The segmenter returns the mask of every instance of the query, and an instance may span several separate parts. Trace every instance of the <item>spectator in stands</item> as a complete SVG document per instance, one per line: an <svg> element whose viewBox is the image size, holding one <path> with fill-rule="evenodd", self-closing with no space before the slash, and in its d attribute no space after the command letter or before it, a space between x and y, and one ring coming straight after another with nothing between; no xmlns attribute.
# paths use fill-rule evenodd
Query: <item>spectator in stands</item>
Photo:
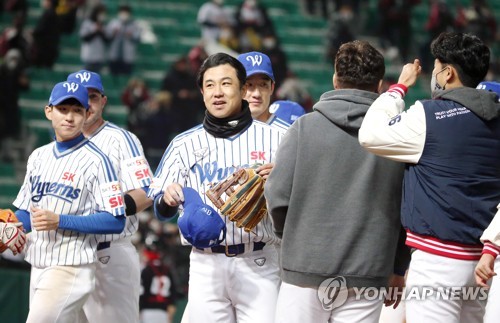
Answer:
<svg viewBox="0 0 500 323"><path fill-rule="evenodd" d="M77 17L77 13L78 7L84 4L86 0L54 0L55 4L55 9L58 19L59 28L63 34L72 34L76 27Z"/></svg>
<svg viewBox="0 0 500 323"><path fill-rule="evenodd" d="M267 13L267 8L256 0L243 0L236 10L235 18L236 24L236 31L239 37L240 48L242 52L257 51L262 50L262 39L267 35L276 35L275 33L273 24Z"/></svg>
<svg viewBox="0 0 500 323"><path fill-rule="evenodd" d="M4 57L5 54L11 49L17 49L20 51L24 61L27 61L29 58L28 54L31 43L31 37L25 32L25 28L26 16L21 12L16 12L13 16L13 21L12 26L7 26L4 30L0 35L0 57Z"/></svg>
<svg viewBox="0 0 500 323"><path fill-rule="evenodd" d="M20 14L26 18L27 17L28 7L28 1L26 0L4 0L0 1L0 16L2 11L3 10L7 12L10 12L15 15Z"/></svg>
<svg viewBox="0 0 500 323"><path fill-rule="evenodd" d="M147 101L150 97L149 90L146 84L143 79L139 78L131 78L123 91L121 95L121 100L124 105L128 108L128 129L132 132L136 133L135 124L137 119L138 109L142 103Z"/></svg>
<svg viewBox="0 0 500 323"><path fill-rule="evenodd" d="M197 21L201 28L201 37L205 42L218 41L221 31L221 29L225 26L231 25L230 24L229 18L223 6L224 0L212 0L203 4L200 8L197 15Z"/></svg>
<svg viewBox="0 0 500 323"><path fill-rule="evenodd" d="M203 45L203 41L200 41L200 42L191 48L188 54L188 58L190 65L190 69L192 73L196 73L199 69L201 66L203 62L208 56L207 52L205 50Z"/></svg>
<svg viewBox="0 0 500 323"><path fill-rule="evenodd" d="M18 49L10 49L5 56L4 60L0 66L0 138L2 138L2 159L10 160L12 156L8 155L9 149L8 147L12 141L19 139L21 124L21 116L18 102L20 91L28 89L30 82L25 71L25 65L21 53Z"/></svg>
<svg viewBox="0 0 500 323"><path fill-rule="evenodd" d="M276 36L269 34L262 39L262 52L270 58L273 69L275 80L275 88L278 89L281 85L285 79L288 71L288 63L286 54L283 50Z"/></svg>
<svg viewBox="0 0 500 323"><path fill-rule="evenodd" d="M312 97L310 95L305 86L297 77L293 72L289 71L287 77L284 81L282 85L277 89L276 94L276 100L288 100L293 101L301 105L307 111L311 111L313 103Z"/></svg>
<svg viewBox="0 0 500 323"><path fill-rule="evenodd" d="M181 132L180 125L182 124L181 116L174 109L172 97L171 93L167 91L160 91L154 97L140 105L136 111L133 127L136 134L142 142L146 157L152 169L155 170L161 159L165 148L170 142L174 136Z"/></svg>
<svg viewBox="0 0 500 323"><path fill-rule="evenodd" d="M385 55L392 59L397 57L401 57L402 61L407 62L412 43L411 14L412 7L420 3L422 0L379 0L378 5L380 20L380 28L379 35L381 38L381 43L382 47L385 51Z"/></svg>
<svg viewBox="0 0 500 323"><path fill-rule="evenodd" d="M168 91L173 94L173 105L180 117L181 127L182 131L186 130L201 122L204 116L205 111L202 97L196 82L196 77L190 68L188 58L184 56L182 56L174 63L163 79L161 89Z"/></svg>
<svg viewBox="0 0 500 323"><path fill-rule="evenodd" d="M456 23L459 31L476 35L488 45L490 45L495 40L496 34L496 22L494 13L489 6L486 0L473 0L469 7L459 7Z"/></svg>
<svg viewBox="0 0 500 323"><path fill-rule="evenodd" d="M342 44L352 41L356 38L355 33L355 26L360 24L357 18L356 20L354 9L350 4L344 4L333 13L329 21L329 25L327 37L328 41L327 48L327 60L334 64L334 59L336 56L338 50Z"/></svg>
<svg viewBox="0 0 500 323"><path fill-rule="evenodd" d="M132 8L128 5L121 5L118 10L117 17L111 20L106 27L106 34L109 40L110 38L109 59L109 66L111 74L116 75L129 75L132 73L134 64L136 59L136 48L139 41L140 40L141 30L139 26L133 18L132 13Z"/></svg>
<svg viewBox="0 0 500 323"><path fill-rule="evenodd" d="M57 22L58 17L55 11L55 2L58 0L42 0L41 7L42 5L43 11L33 31L33 44L31 54L31 61L33 65L40 67L52 68L59 55L60 33L60 28Z"/></svg>
<svg viewBox="0 0 500 323"><path fill-rule="evenodd" d="M305 1L306 9L307 13L311 15L316 15L317 5L319 3L321 11L321 16L326 19L328 19L328 0L307 0Z"/></svg>
<svg viewBox="0 0 500 323"><path fill-rule="evenodd" d="M177 297L176 282L169 267L163 261L162 253L153 245L146 245L143 253L145 260L145 265L141 272L141 292L139 303L141 322L146 323L166 323L173 322L174 315L176 310L175 302Z"/></svg>
<svg viewBox="0 0 500 323"><path fill-rule="evenodd" d="M79 34L81 41L81 51L80 56L81 60L84 64L84 69L99 73L106 62L107 44L107 39L105 31L105 23L107 16L107 10L104 4L97 4L92 10L89 16L81 23Z"/></svg>
<svg viewBox="0 0 500 323"><path fill-rule="evenodd" d="M443 32L452 31L455 29L453 13L451 11L445 0L431 0L428 19L425 28L427 35L427 39L424 44L421 45L420 50L420 54L422 66L422 71L426 73L432 71L434 61L433 57L429 51L430 45L433 39Z"/></svg>

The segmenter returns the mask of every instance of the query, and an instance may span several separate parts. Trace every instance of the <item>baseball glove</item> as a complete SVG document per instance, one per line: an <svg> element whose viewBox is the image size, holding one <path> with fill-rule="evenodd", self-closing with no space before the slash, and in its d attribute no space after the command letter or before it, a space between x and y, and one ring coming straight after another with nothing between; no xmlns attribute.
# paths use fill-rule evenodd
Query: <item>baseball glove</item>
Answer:
<svg viewBox="0 0 500 323"><path fill-rule="evenodd" d="M15 223L19 222L14 212L13 212L9 209L0 209L0 222L7 223ZM0 239L0 253L2 253L9 247L5 244L4 244ZM20 228L22 231L22 226Z"/></svg>
<svg viewBox="0 0 500 323"><path fill-rule="evenodd" d="M257 174L254 168L243 168L238 170L225 180L210 188L205 194L220 211L220 213L228 217L230 221L234 221L237 227L242 228L247 232L251 232L267 213L266 201L263 193L265 180Z"/></svg>

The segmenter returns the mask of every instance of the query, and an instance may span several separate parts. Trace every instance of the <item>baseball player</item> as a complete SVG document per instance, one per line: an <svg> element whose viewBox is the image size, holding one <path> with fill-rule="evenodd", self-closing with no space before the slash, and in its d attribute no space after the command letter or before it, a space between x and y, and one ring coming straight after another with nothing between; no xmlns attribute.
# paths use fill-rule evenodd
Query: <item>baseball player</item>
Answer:
<svg viewBox="0 0 500 323"><path fill-rule="evenodd" d="M446 287L463 288L476 286L473 273L482 251L480 236L493 218L500 198L500 106L496 94L476 89L489 70L490 50L480 39L473 35L460 33L441 33L431 44L431 51L435 59L431 81L432 99L418 101L406 110L403 99L409 88L414 85L421 71L420 60L415 60L403 67L398 83L392 86L370 106L359 132L361 146L378 155L405 163L405 170L402 207L402 223L407 231L406 245L416 249L413 253L408 271L406 285L408 290L425 287L433 293L426 300L406 299L406 318L408 322L448 321L459 322L482 322L484 312L485 300L480 298L468 299L458 296L452 299L444 299L439 291Z"/></svg>
<svg viewBox="0 0 500 323"><path fill-rule="evenodd" d="M125 224L123 194L111 161L96 145L85 138L82 133L83 125L90 113L88 109L88 91L81 84L70 82L61 82L54 86L48 104L45 108L45 116L51 121L55 134L55 141L35 150L28 159L26 175L17 197L13 203L18 208L16 214L26 230L30 232L27 245L26 260L32 265L30 285L30 310L26 322L72 322L76 320L86 300L94 287L96 252L102 234L121 233Z"/></svg>
<svg viewBox="0 0 500 323"><path fill-rule="evenodd" d="M275 80L270 58L265 54L258 52L249 52L238 55L238 60L242 63L245 68L247 74L246 83L247 91L244 99L248 102L253 119L260 121L281 129L287 130L290 124L277 117L272 113L270 111L270 106L271 98L275 88Z"/></svg>
<svg viewBox="0 0 500 323"><path fill-rule="evenodd" d="M269 112L274 114L278 118L285 121L291 125L300 117L306 113L305 109L299 104L293 101L289 100L279 100L272 103L269 109Z"/></svg>
<svg viewBox="0 0 500 323"><path fill-rule="evenodd" d="M213 207L212 202L204 194L211 186L227 178L238 168L260 163L265 164L273 161L275 151L285 131L270 126L259 121L253 120L247 103L243 100L246 91L244 66L236 59L226 54L218 53L208 57L200 68L197 81L203 95L206 108L206 114L203 124L195 127L177 136L167 148L157 170L148 195L155 200L154 205L155 215L160 219L168 219L175 215L184 199L182 187L190 187L197 191L205 203ZM190 256L189 303L189 322L273 322L279 283L277 244L279 240L272 231L270 219L266 216L257 226L254 233L246 233L226 218L227 235L223 245L203 249L193 248ZM181 236L183 243L188 244L187 240ZM262 173L262 168L257 168L257 173Z"/></svg>
<svg viewBox="0 0 500 323"><path fill-rule="evenodd" d="M140 266L139 256L131 240L131 236L138 230L138 217L134 214L150 206L153 201L145 196L153 175L144 154L141 143L135 135L103 119L102 113L107 101L101 79L98 73L82 70L68 75L68 80L82 84L88 90L90 116L84 124L83 131L84 135L110 158L116 170L123 191L127 217L125 229L122 233L103 236L97 248L97 254L98 258L96 274L96 288L89 298L84 307L85 315L90 322L105 322L115 320L122 322L139 322Z"/></svg>
<svg viewBox="0 0 500 323"><path fill-rule="evenodd" d="M497 274L500 270L500 242L500 203L497 207L497 212L492 221L481 236L481 240L484 244L481 258L475 270L475 278L478 285L484 287L488 287L488 281L492 278L488 296L488 301L485 310L484 323L492 323L497 321L500 316L500 308L498 305L500 301L500 283ZM500 83L496 82L486 81L480 83L476 88L493 92L497 94L497 99L500 103Z"/></svg>

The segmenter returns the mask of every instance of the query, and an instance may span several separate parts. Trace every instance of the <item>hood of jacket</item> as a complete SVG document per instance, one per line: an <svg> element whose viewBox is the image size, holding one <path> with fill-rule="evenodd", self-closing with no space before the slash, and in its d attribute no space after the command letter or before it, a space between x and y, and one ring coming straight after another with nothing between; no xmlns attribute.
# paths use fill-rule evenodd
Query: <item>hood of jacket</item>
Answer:
<svg viewBox="0 0 500 323"><path fill-rule="evenodd" d="M496 93L467 87L462 87L441 91L433 92L433 99L444 99L456 102L462 105L470 110L483 120L489 121L494 119L500 117L500 103Z"/></svg>
<svg viewBox="0 0 500 323"><path fill-rule="evenodd" d="M374 101L378 98L379 94L377 93L354 89L341 89L327 92L323 94L318 102L314 105L313 109L323 115L333 123L349 132L354 131L358 131L362 123L364 117L368 109Z"/></svg>

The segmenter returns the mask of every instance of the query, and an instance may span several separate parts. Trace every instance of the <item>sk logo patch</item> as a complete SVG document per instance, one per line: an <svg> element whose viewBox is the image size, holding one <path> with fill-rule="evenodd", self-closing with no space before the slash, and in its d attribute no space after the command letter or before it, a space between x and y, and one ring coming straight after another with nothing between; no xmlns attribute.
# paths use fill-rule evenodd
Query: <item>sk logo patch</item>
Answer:
<svg viewBox="0 0 500 323"><path fill-rule="evenodd" d="M254 260L255 263L260 267L261 267L265 264L266 260L266 258L264 257L260 258L258 258Z"/></svg>

